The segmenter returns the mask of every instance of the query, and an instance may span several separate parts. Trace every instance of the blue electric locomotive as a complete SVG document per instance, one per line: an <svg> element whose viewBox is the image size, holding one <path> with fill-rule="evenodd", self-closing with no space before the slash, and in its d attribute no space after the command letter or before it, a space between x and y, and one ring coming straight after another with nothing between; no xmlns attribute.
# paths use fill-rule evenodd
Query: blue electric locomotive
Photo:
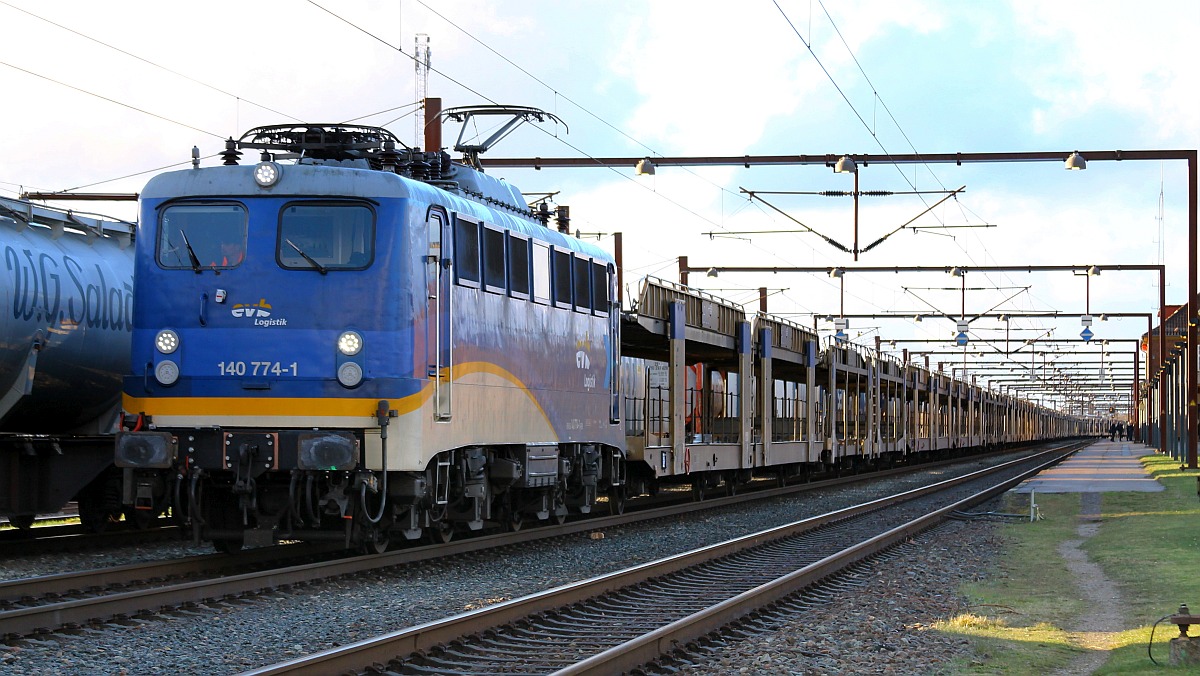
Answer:
<svg viewBox="0 0 1200 676"><path fill-rule="evenodd" d="M613 258L600 248L550 228L548 211L532 212L517 189L440 151L407 150L385 129L347 125L302 124L256 128L225 147L224 165L166 173L151 180L143 191L136 247L132 372L123 382L128 431L117 436L116 463L126 470L125 500L144 510L170 508L194 533L225 550L284 539L337 538L378 550L390 540L451 537L455 531L565 517L569 510L588 513L606 490L619 495L625 470L618 400L619 325ZM262 151L259 164L239 165L240 148Z"/></svg>

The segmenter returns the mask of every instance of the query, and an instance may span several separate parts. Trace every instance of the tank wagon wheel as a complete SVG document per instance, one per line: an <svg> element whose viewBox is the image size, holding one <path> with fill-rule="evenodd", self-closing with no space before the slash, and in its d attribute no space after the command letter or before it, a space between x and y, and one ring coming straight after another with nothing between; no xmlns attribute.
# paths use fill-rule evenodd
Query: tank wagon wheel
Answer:
<svg viewBox="0 0 1200 676"><path fill-rule="evenodd" d="M35 515L17 515L8 517L9 522L12 526L21 531L29 531L32 527L35 520Z"/></svg>
<svg viewBox="0 0 1200 676"><path fill-rule="evenodd" d="M86 531L93 533L103 533L114 520L113 516L106 510L97 505L87 504L89 501L79 500L79 514L80 522Z"/></svg>

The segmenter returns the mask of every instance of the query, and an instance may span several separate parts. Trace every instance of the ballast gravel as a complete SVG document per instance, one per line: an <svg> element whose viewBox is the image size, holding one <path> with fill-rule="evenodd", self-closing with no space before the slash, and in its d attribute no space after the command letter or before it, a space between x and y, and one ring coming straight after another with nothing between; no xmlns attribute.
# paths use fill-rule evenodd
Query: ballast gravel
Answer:
<svg viewBox="0 0 1200 676"><path fill-rule="evenodd" d="M974 471L999 460L980 461L857 485L813 491L786 498L719 509L681 518L607 530L600 540L584 534L530 545L389 569L275 593L49 635L0 645L0 674L231 674L374 636L718 542ZM695 673L802 674L867 673L892 674L935 673L955 658L970 654L966 644L924 629L928 624L959 611L965 602L954 592L961 582L986 572L994 545L988 523L973 522L940 529L934 539L878 568L878 580L796 622L795 627L730 647L718 663L696 668ZM0 577L10 579L97 567L97 555L17 556L0 560ZM133 552L105 552L102 565L117 565L134 560L196 554L190 546L152 547Z"/></svg>
<svg viewBox="0 0 1200 676"><path fill-rule="evenodd" d="M963 584L983 579L996 562L1001 548L991 521L955 522L936 529L897 549L895 558L874 566L862 586L776 628L748 640L722 646L718 657L703 659L680 672L697 676L740 674L826 676L850 674L923 675L951 674L971 663L974 654L967 639L935 630L932 625L970 610L968 600L956 591Z"/></svg>

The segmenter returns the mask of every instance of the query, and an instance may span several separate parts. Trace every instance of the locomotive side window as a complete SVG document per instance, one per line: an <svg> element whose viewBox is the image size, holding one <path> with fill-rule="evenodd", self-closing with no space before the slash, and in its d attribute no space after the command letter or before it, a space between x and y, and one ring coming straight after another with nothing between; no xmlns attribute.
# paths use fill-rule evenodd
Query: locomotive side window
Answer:
<svg viewBox="0 0 1200 676"><path fill-rule="evenodd" d="M286 269L327 271L332 270L363 270L372 263L374 252L375 213L364 204L305 202L286 205L281 211L276 256L279 266Z"/></svg>
<svg viewBox="0 0 1200 676"><path fill-rule="evenodd" d="M591 294L591 276L589 272L590 263L588 259L577 256L573 259L574 272L573 303L576 310L583 312L590 312L592 303Z"/></svg>
<svg viewBox="0 0 1200 676"><path fill-rule="evenodd" d="M455 220L455 260L456 278L459 284L478 288L481 280L480 238L478 222L459 216Z"/></svg>
<svg viewBox="0 0 1200 676"><path fill-rule="evenodd" d="M607 266L602 263L596 262L591 263L591 271L593 300L592 307L595 314L603 316L608 312L610 303L609 290L609 282Z"/></svg>
<svg viewBox="0 0 1200 676"><path fill-rule="evenodd" d="M572 268L572 259L569 251L554 249L552 255L554 306L566 309L571 309L573 305L572 282L571 278Z"/></svg>
<svg viewBox="0 0 1200 676"><path fill-rule="evenodd" d="M527 239L510 232L507 237L508 241L508 264L510 284L510 293L514 298L526 299L530 298L530 245Z"/></svg>
<svg viewBox="0 0 1200 676"><path fill-rule="evenodd" d="M157 261L162 268L195 270L210 269L228 269L238 266L244 260L247 231L247 211L241 204L179 204L166 207L161 213L157 254Z"/></svg>
<svg viewBox="0 0 1200 676"><path fill-rule="evenodd" d="M549 304L551 299L550 249L548 245L542 242L532 241L531 267L533 276L533 298L536 303Z"/></svg>
<svg viewBox="0 0 1200 676"><path fill-rule="evenodd" d="M505 250L505 233L501 230L485 225L483 229L483 269L485 290L496 293L507 293L505 268L506 261Z"/></svg>

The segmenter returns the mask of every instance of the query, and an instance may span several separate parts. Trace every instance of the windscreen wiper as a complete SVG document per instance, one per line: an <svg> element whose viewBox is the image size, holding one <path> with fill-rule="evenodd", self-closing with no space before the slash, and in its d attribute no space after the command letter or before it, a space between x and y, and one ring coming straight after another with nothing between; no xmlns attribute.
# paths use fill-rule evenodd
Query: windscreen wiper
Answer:
<svg viewBox="0 0 1200 676"><path fill-rule="evenodd" d="M285 239L285 242L290 246L302 257L323 275L327 274L327 268L318 262L301 249L289 239Z"/></svg>
<svg viewBox="0 0 1200 676"><path fill-rule="evenodd" d="M179 232L183 239L190 261L192 268L197 274L201 273L202 267L199 260L184 231L181 229Z"/></svg>

